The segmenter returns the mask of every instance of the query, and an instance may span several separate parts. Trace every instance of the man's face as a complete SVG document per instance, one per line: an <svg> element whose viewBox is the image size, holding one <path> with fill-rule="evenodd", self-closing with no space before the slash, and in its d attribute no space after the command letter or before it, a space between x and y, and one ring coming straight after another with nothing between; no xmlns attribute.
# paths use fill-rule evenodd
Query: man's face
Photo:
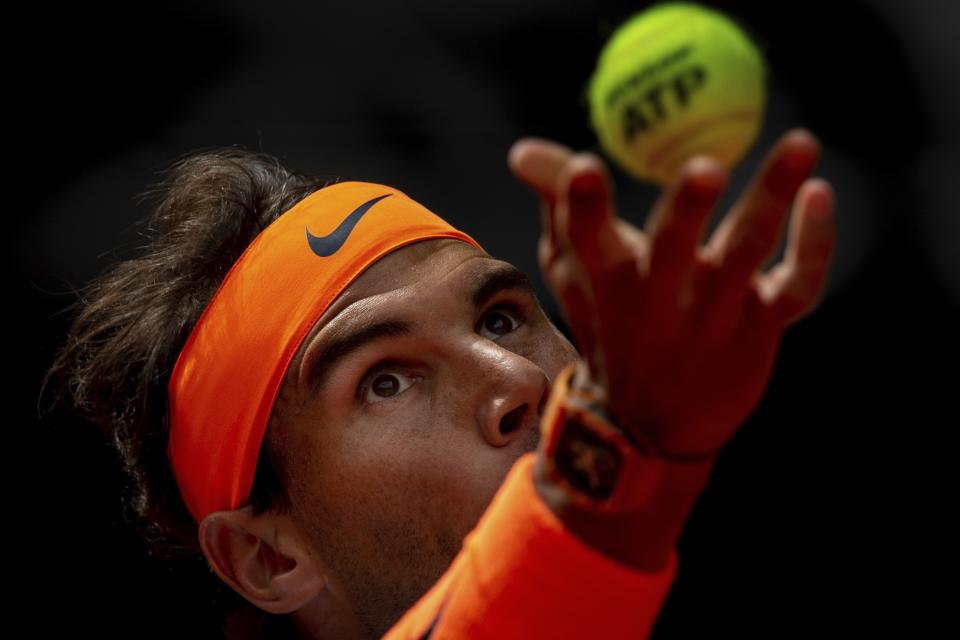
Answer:
<svg viewBox="0 0 960 640"><path fill-rule="evenodd" d="M552 381L560 370L578 357L575 349L544 314L533 294L508 275L489 286L488 276L498 272L503 276L512 267L465 243L450 239L435 239L410 244L382 258L352 283L323 314L291 363L267 438L292 502L292 515L315 544L315 551L368 629L391 624L438 580L458 552L465 536L473 529L517 457L537 447L540 419ZM386 322L367 342L341 343L363 329Z"/></svg>

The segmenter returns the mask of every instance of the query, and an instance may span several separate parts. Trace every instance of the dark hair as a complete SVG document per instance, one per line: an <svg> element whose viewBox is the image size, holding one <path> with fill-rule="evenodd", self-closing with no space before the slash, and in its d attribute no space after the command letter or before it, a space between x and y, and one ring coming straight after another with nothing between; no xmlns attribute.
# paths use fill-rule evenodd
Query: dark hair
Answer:
<svg viewBox="0 0 960 640"><path fill-rule="evenodd" d="M184 504L167 460L167 387L174 364L192 328L235 261L257 235L277 217L314 191L343 180L338 176L306 176L286 170L275 157L234 147L200 150L178 158L141 196L141 201L151 201L145 250L138 258L121 261L87 284L67 312L75 314L64 344L42 381L40 397L54 380L55 402L65 401L74 412L97 425L114 446L132 483L128 502L150 554L169 561L193 559L193 566L202 567L210 582L214 604L222 613L251 621L260 612L215 577L203 559L197 539L198 526ZM265 441L260 454L250 501L257 514L270 510L288 511L289 501Z"/></svg>

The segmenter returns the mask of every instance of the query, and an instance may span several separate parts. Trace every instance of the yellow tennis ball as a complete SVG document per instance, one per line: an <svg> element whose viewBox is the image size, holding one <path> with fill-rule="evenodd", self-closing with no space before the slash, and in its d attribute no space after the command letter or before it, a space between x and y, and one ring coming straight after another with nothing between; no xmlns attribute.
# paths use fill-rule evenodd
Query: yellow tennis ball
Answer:
<svg viewBox="0 0 960 640"><path fill-rule="evenodd" d="M693 3L675 2L658 4L630 18L612 35L600 54L598 64L587 87L592 125L605 152L630 174L640 179L669 185L687 160L697 154L709 154L729 169L737 164L753 144L761 127L766 104L765 64L761 54L743 31L730 19L717 11Z"/></svg>

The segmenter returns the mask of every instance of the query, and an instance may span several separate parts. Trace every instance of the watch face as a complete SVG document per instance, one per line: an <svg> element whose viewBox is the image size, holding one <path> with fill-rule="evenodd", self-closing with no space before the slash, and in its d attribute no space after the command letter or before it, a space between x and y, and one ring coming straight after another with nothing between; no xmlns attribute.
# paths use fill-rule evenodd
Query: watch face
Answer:
<svg viewBox="0 0 960 640"><path fill-rule="evenodd" d="M565 477L578 491L600 501L609 499L615 489L622 462L621 453L614 446L595 434L592 430L574 417L568 417L559 441L555 455L555 464Z"/></svg>

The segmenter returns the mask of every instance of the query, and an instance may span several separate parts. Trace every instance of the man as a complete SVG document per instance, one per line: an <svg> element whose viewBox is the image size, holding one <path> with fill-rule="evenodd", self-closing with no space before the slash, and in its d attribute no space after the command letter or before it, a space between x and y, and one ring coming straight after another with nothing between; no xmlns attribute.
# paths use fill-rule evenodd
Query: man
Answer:
<svg viewBox="0 0 960 640"><path fill-rule="evenodd" d="M301 637L458 637L505 637L526 625L573 637L587 627L635 634L648 632L675 573L675 542L720 450L761 399L784 327L811 311L822 290L833 245L833 192L824 180L809 179L820 146L808 132L794 130L779 140L750 186L705 245L700 245L710 212L725 184L727 174L710 158L693 159L657 203L642 232L616 217L603 161L541 139L520 140L509 153L510 169L542 198L544 228L537 255L547 283L562 305L581 355L546 318L526 278L402 194L382 185L345 181L318 189L302 181L257 210L265 230L233 229L233 244L221 233L193 242L203 212L233 201L231 192L211 188L225 171L214 164L205 190L174 183L157 212L168 232L154 243L154 258L120 271L91 301L55 370L108 359L100 336L113 336L115 352L153 375L139 387L115 391L90 380L110 368L86 369L87 392L73 373L73 394L113 435L133 470L155 475L153 502L193 516L167 528L191 536L219 579L259 610L289 617ZM559 478L556 440L540 436L561 382L595 392L607 418L644 457L614 490L628 508L604 513ZM793 207L785 260L766 273L757 270L775 249L790 203ZM152 399L120 406L146 408L147 417L106 409L113 393ZM275 475L283 500L261 499L265 470ZM293 259L280 238L293 237L315 255ZM184 270L204 268L216 262L197 293ZM315 210L329 216L323 229L297 225ZM180 495L157 497L170 468ZM383 253L365 254L366 239L391 241ZM397 222L397 237L368 221L379 207L381 224ZM150 431L127 448L131 424ZM632 587L628 594L602 591L612 581ZM109 327L104 316L130 309ZM163 297L142 297L156 286L164 286ZM157 270L177 282L157 285ZM162 442L170 467L157 463ZM296 233L276 231L289 220ZM336 267L314 267L319 256ZM162 337L148 332L173 324ZM577 569L564 581L566 565Z"/></svg>

